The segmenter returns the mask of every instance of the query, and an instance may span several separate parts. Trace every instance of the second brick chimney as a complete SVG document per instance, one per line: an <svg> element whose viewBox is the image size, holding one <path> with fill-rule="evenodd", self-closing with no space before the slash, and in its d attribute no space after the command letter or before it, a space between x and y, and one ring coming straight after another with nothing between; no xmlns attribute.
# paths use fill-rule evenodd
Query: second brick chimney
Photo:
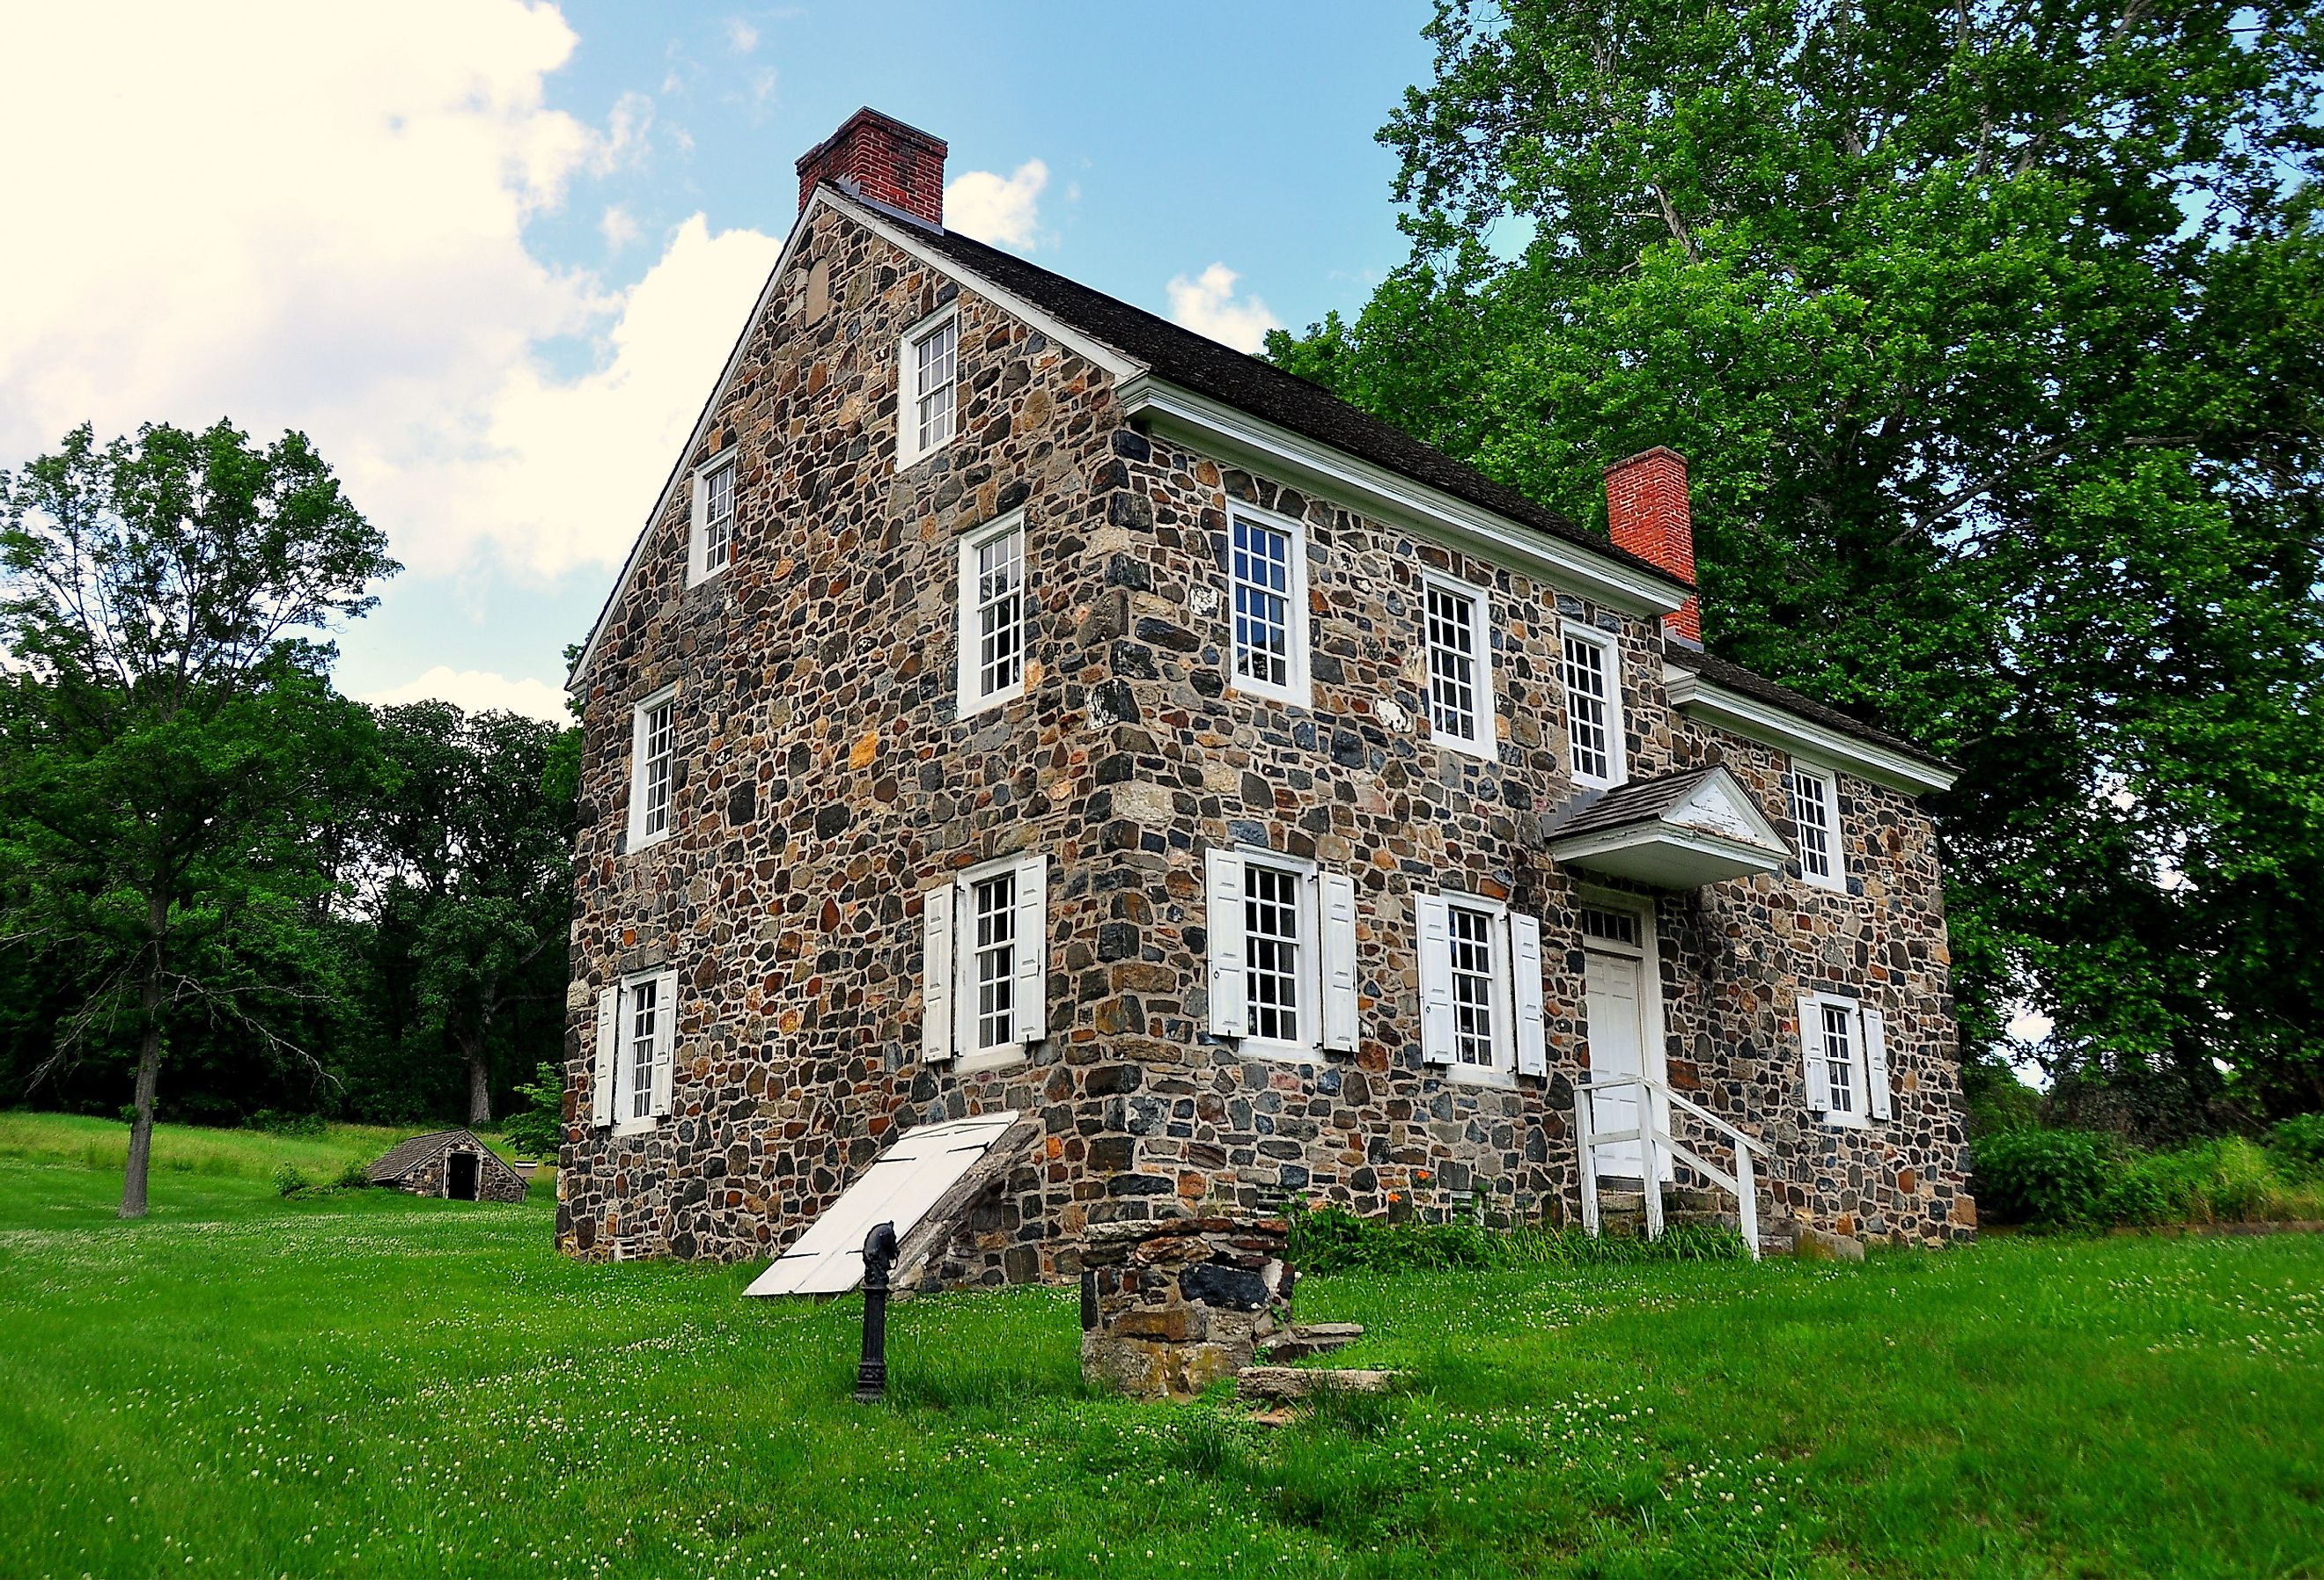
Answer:
<svg viewBox="0 0 2324 1580"><path fill-rule="evenodd" d="M850 188L862 196L941 226L943 220L944 169L948 148L947 143L866 106L857 111L830 137L797 161L802 212L818 183L826 180Z"/></svg>
<svg viewBox="0 0 2324 1580"><path fill-rule="evenodd" d="M1608 467L1605 474L1609 533L1616 546L1631 552L1692 585L1696 579L1687 467L1685 457L1666 448L1657 447ZM1665 634L1698 648L1702 646L1699 600L1692 592L1680 610L1663 618Z"/></svg>

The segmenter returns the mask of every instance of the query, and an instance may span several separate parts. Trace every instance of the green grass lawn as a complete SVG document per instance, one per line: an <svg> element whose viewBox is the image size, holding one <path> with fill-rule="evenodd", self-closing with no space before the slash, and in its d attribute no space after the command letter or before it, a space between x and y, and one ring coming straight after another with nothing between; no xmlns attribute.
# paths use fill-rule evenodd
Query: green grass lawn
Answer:
<svg viewBox="0 0 2324 1580"><path fill-rule="evenodd" d="M1302 1317L1360 1319L1371 1332L1347 1362L1406 1368L1411 1391L1380 1404L1345 1400L1286 1429L1255 1428L1216 1402L1152 1408L1090 1397L1078 1381L1074 1293L1039 1289L910 1301L893 1316L894 1398L869 1410L848 1402L861 1305L744 1302L749 1269L572 1264L551 1251L549 1204L460 1205L357 1191L288 1203L247 1172L157 1171L151 1220L115 1223L119 1174L26 1144L0 1151L0 1575L2324 1575L2324 1239L2000 1240L1957 1252L1877 1254L1868 1264L1692 1265L1314 1279L1301 1287Z"/></svg>

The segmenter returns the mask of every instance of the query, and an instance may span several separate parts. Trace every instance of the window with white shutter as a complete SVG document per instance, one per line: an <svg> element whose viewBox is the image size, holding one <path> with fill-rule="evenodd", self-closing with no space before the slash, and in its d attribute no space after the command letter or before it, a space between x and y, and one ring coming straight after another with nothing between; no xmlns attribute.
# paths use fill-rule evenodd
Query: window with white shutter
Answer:
<svg viewBox="0 0 2324 1580"><path fill-rule="evenodd" d="M1028 1045L1046 1039L1046 856L1029 855L975 867L924 896L923 1060L935 1064L958 1058L964 1071L1022 1059Z"/></svg>
<svg viewBox="0 0 2324 1580"><path fill-rule="evenodd" d="M1246 1051L1266 1057L1313 1058L1321 1050L1352 1051L1358 1043L1360 1013L1353 882L1344 874L1317 873L1305 864L1263 853L1213 850L1206 856L1206 919L1210 956L1210 1024L1213 1036L1240 1040Z"/></svg>
<svg viewBox="0 0 2324 1580"><path fill-rule="evenodd" d="M1831 1124L1860 1127L1892 1115L1893 1097L1883 1012L1840 995L1809 993L1798 1000L1803 1076L1808 1107Z"/></svg>
<svg viewBox="0 0 2324 1580"><path fill-rule="evenodd" d="M591 1087L593 1127L603 1128L613 1125L614 1113L615 1066L618 1056L618 1030L621 993L618 984L602 989L598 995Z"/></svg>
<svg viewBox="0 0 2324 1580"><path fill-rule="evenodd" d="M592 1123L611 1126L616 1135L648 1131L672 1111L678 975L673 969L627 976L601 993L598 1005L596 1056L593 1067Z"/></svg>
<svg viewBox="0 0 2324 1580"><path fill-rule="evenodd" d="M1422 1045L1425 1062L1441 1065L1457 1077L1506 1079L1509 1075L1545 1073L1540 931L1537 918L1513 913L1502 903L1462 893L1416 897L1416 934L1421 988Z"/></svg>

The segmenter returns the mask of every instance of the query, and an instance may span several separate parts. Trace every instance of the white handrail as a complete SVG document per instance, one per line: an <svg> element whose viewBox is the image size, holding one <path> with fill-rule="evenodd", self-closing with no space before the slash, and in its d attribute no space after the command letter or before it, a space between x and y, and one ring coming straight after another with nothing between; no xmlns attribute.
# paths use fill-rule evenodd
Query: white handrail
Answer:
<svg viewBox="0 0 2324 1580"><path fill-rule="evenodd" d="M1750 1258L1760 1258L1753 1151L1767 1156L1767 1149L1732 1124L1670 1088L1666 1083L1641 1073L1574 1084L1583 1230L1593 1238L1601 1233L1596 1152L1599 1146L1636 1140L1640 1147L1647 1238L1660 1239L1664 1226L1659 1174L1662 1151L1685 1163L1737 1197L1739 1227ZM1733 1175L1714 1168L1655 1123L1654 1095L1657 1095L1722 1133L1733 1147L1736 1166ZM1631 1087L1638 1088L1640 1118L1633 1129L1599 1131L1593 1123L1591 1094Z"/></svg>

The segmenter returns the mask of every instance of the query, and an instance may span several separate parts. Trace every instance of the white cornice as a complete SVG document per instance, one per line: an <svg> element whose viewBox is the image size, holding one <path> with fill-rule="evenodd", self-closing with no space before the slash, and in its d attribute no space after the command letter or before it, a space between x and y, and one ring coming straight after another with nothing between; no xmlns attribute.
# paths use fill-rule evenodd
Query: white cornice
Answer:
<svg viewBox="0 0 2324 1580"><path fill-rule="evenodd" d="M1126 414L1141 417L1167 437L1191 443L1216 458L1232 460L1296 478L1379 518L1513 569L1541 577L1638 618L1671 613L1682 606L1685 594L1656 577L1520 524L1324 443L1149 374L1127 380L1118 392Z"/></svg>
<svg viewBox="0 0 2324 1580"><path fill-rule="evenodd" d="M1693 670L1666 664L1663 676L1669 702L1683 713L1768 745L1812 758L1821 763L1849 772L1876 783L1913 794L1949 790L1958 779L1958 773L1814 722L1776 706L1716 685Z"/></svg>

